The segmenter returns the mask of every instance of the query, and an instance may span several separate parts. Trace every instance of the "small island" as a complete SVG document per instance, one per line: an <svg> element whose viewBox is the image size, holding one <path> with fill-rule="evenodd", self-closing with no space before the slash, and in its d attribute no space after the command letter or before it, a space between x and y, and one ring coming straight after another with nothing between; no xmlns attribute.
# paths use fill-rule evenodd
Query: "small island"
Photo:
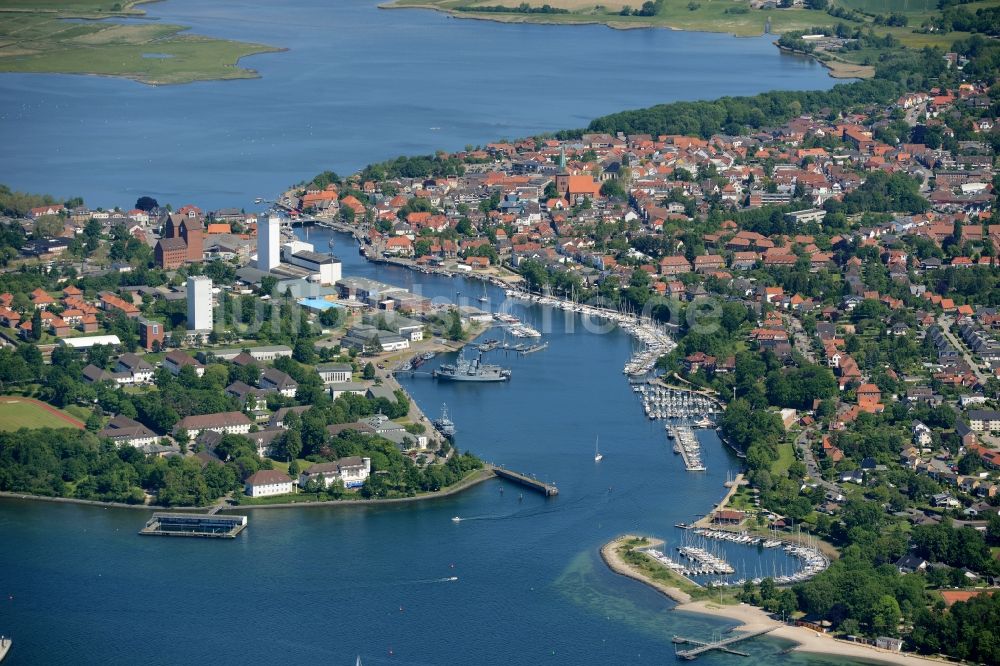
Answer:
<svg viewBox="0 0 1000 666"><path fill-rule="evenodd" d="M133 19L149 18L136 6L150 0L63 0L42 5L30 0L0 0L0 72L85 74L126 78L152 85L177 84L196 81L256 78L258 72L238 66L241 57L282 50L271 46L215 38L187 33L187 26L163 24L152 19L140 23Z"/></svg>

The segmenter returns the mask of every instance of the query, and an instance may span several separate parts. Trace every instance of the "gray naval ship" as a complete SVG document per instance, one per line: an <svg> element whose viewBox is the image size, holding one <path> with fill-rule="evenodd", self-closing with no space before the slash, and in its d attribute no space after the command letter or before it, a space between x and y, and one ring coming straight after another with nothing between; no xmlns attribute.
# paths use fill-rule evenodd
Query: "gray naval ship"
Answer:
<svg viewBox="0 0 1000 666"><path fill-rule="evenodd" d="M500 382L509 380L511 375L510 369L496 365L482 362L482 353L474 359L470 360L462 356L453 364L443 364L433 373L436 378L447 381L478 382Z"/></svg>

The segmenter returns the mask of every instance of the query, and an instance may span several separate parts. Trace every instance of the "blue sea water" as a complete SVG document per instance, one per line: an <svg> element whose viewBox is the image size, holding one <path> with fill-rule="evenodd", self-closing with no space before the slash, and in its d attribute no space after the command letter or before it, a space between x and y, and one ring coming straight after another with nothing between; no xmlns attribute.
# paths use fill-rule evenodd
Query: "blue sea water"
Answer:
<svg viewBox="0 0 1000 666"><path fill-rule="evenodd" d="M139 538L147 512L0 500L0 633L14 636L11 664L351 663L360 654L365 664L657 664L673 660L672 634L710 635L728 623L669 611L673 604L657 593L607 571L596 553L601 544L626 530L655 534L677 546L683 535L672 526L708 509L724 494L723 480L740 465L710 432L703 437L706 474L686 474L658 425L647 421L620 371L634 344L622 331L593 334L575 317L514 303L512 312L548 329L549 349L528 357L501 359L514 373L510 384L485 386L438 384L420 375L403 382L432 417L444 401L459 428L458 443L486 458L558 483L561 494L549 500L494 480L454 497L402 506L250 510L250 528L234 542ZM143 6L156 19L193 26L200 33L289 47L289 51L246 58L262 79L160 87L97 77L0 74L0 181L18 189L84 196L90 205L129 205L146 193L164 202L241 207L325 168L347 173L371 161L584 125L595 115L662 102L777 89L817 89L834 83L815 63L778 54L769 40L651 30L620 32L597 26L563 27L460 21L429 11L379 11L372 0L253 2L246 0L173 0ZM430 296L479 298L481 285L363 263L344 236L335 237L346 272L400 284ZM746 645L751 660L711 654L704 663L807 664L816 659L784 654L779 642L758 639ZM732 562L762 571L782 565L778 554L758 563L753 552L730 552ZM595 466L592 450L598 435L605 460ZM503 294L490 288L491 307L499 307ZM323 247L326 232L313 230L311 240Z"/></svg>
<svg viewBox="0 0 1000 666"><path fill-rule="evenodd" d="M493 480L456 496L407 505L249 510L250 527L233 542L138 537L149 512L0 500L0 631L16 638L9 664L352 663L358 654L365 664L660 664L674 660L673 634L709 637L732 623L671 611L674 603L639 583L610 573L599 559L598 547L623 532L641 532L665 538L671 548L683 543L684 533L672 526L710 509L724 494L723 482L740 464L711 431L701 431L707 473L686 473L658 423L648 422L620 370L633 345L624 332L590 333L578 320L534 306L508 305L513 313L548 330L549 349L523 358L497 358L514 370L511 382L499 385L439 384L424 375L403 380L407 389L432 417L444 401L458 427L457 444L493 461L557 483L561 494L551 499ZM479 298L482 286L363 262L346 236L333 235L347 275L361 275L409 287L430 297ZM715 654L702 658L705 664L805 664L830 662L784 652L787 646L771 639L745 643L751 659ZM781 555L729 546L727 556L742 571L755 573L782 566ZM309 240L325 246L331 232L313 229ZM595 465L592 450L599 435L604 461ZM490 287L491 308L499 307L504 293Z"/></svg>
<svg viewBox="0 0 1000 666"><path fill-rule="evenodd" d="M46 192L65 197L80 195L92 206L131 206L141 194L178 206L191 202L205 208L250 207L255 196L271 198L283 188L326 169L348 174L371 162L402 155L421 154L586 125L594 116L676 100L707 99L779 89L821 89L835 83L815 61L778 53L772 37L748 38L653 29L620 31L600 26L553 26L461 20L428 10L378 10L375 0L289 0L265 3L248 0L170 0L141 7L153 18L192 27L195 33L284 47L288 51L247 57L241 64L260 72L260 79L152 87L127 80L74 75L0 74L0 182L20 190Z"/></svg>

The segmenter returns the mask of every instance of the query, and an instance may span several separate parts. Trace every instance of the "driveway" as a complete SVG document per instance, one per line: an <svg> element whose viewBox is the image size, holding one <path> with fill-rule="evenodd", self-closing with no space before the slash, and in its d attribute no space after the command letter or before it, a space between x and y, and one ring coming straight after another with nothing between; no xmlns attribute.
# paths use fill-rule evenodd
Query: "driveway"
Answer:
<svg viewBox="0 0 1000 666"><path fill-rule="evenodd" d="M795 316L787 315L784 320L790 329L793 344L795 349L811 363L817 363L815 354L812 349L810 341L808 336L804 330L800 321Z"/></svg>
<svg viewBox="0 0 1000 666"><path fill-rule="evenodd" d="M836 484L825 480L822 477L821 470L809 443L809 437L813 431L809 429L805 429L796 437L795 444L802 455L802 459L806 467L808 477L821 486L828 492L840 495L844 494L843 490Z"/></svg>
<svg viewBox="0 0 1000 666"><path fill-rule="evenodd" d="M950 327L953 323L952 319L942 314L938 319L937 322L945 337L952 346L961 353L962 357L971 368L981 386L985 386L988 378L986 374L982 372L980 364L975 360L967 346L962 342L951 332Z"/></svg>

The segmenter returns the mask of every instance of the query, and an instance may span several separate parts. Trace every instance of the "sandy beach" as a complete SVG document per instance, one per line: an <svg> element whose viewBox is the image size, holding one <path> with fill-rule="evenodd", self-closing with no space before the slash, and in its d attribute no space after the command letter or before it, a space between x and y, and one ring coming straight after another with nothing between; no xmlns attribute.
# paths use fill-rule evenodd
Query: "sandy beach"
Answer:
<svg viewBox="0 0 1000 666"><path fill-rule="evenodd" d="M733 631L754 631L770 626L775 628L767 636L795 642L794 651L855 659L861 661L888 664L942 664L947 662L909 653L895 653L862 644L837 639L805 627L785 625L777 621L762 609L745 604L726 606L707 601L695 601L678 605L674 610L725 618L739 622Z"/></svg>
<svg viewBox="0 0 1000 666"><path fill-rule="evenodd" d="M600 551L601 556L609 568L616 573L642 582L659 591L669 598L681 604L686 604L692 601L690 595L675 587L668 586L661 582L650 579L633 569L622 559L617 550L619 545L628 540L636 538L632 535L624 535L604 545ZM647 538L649 545L654 547L662 546L663 540Z"/></svg>
<svg viewBox="0 0 1000 666"><path fill-rule="evenodd" d="M895 653L862 644L841 640L805 627L786 625L773 618L762 609L742 603L733 605L722 605L708 600L692 601L690 595L678 589L648 578L628 565L617 552L618 546L627 540L634 539L636 535L624 535L604 545L600 552L606 564L615 572L646 584L678 602L675 611L695 613L733 620L739 623L733 630L740 632L774 628L766 635L796 643L793 651L831 656L870 663L891 664L943 664L948 662L908 653ZM655 546L663 541L649 539L650 544Z"/></svg>

